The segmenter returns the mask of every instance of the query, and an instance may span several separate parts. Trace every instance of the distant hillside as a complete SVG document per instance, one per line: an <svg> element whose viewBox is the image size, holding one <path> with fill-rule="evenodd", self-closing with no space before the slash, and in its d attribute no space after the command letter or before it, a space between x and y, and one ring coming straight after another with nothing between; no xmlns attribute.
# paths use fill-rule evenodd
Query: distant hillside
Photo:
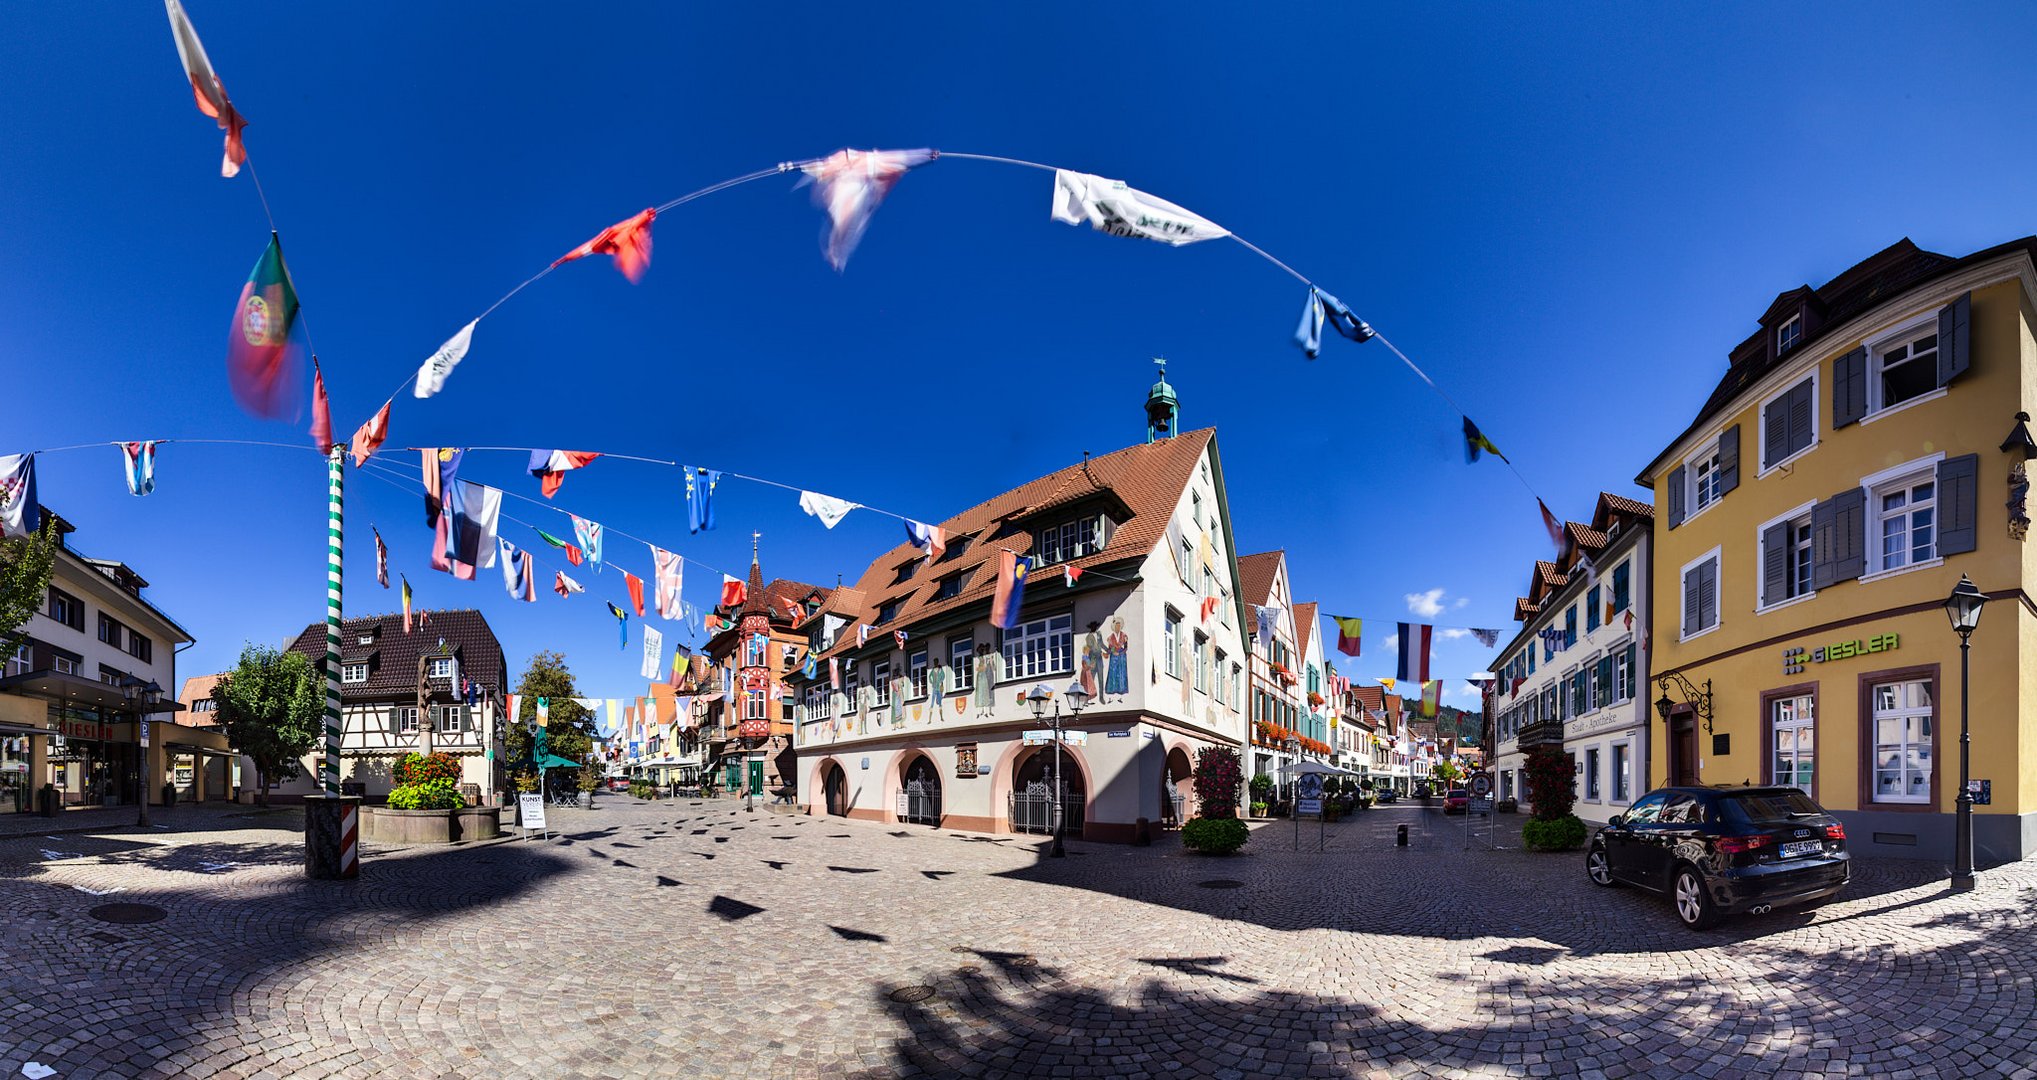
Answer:
<svg viewBox="0 0 2037 1080"><path fill-rule="evenodd" d="M1482 723L1481 713L1448 706L1440 706L1435 721L1439 737L1455 737L1460 746L1477 745ZM1420 721L1421 701L1417 699L1404 699L1404 715Z"/></svg>

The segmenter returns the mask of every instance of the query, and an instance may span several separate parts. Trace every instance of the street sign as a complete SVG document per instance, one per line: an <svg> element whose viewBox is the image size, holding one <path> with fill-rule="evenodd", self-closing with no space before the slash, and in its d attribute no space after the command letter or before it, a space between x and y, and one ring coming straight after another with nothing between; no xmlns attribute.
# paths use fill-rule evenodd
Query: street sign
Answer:
<svg viewBox="0 0 2037 1080"><path fill-rule="evenodd" d="M1322 800L1318 798L1297 798L1295 812L1297 816L1320 816L1322 812Z"/></svg>
<svg viewBox="0 0 2037 1080"><path fill-rule="evenodd" d="M1472 796L1482 798L1491 795L1493 784L1490 774L1481 772L1471 777L1469 788Z"/></svg>
<svg viewBox="0 0 2037 1080"><path fill-rule="evenodd" d="M1027 730L1022 733L1023 744L1029 746L1050 745L1053 741L1053 731L1048 729L1040 729L1038 730Z"/></svg>
<svg viewBox="0 0 2037 1080"><path fill-rule="evenodd" d="M1489 796L1478 796L1470 799L1467 805L1467 814L1491 814L1493 810L1493 799Z"/></svg>
<svg viewBox="0 0 2037 1080"><path fill-rule="evenodd" d="M141 718L139 726L139 740L141 748L147 748L151 745L150 740L150 722L145 716Z"/></svg>
<svg viewBox="0 0 2037 1080"><path fill-rule="evenodd" d="M1062 740L1066 745L1081 746L1086 745L1087 731L1071 730L1062 732Z"/></svg>
<svg viewBox="0 0 2037 1080"><path fill-rule="evenodd" d="M1991 780L1981 779L1969 779L1968 784L1968 790L1972 797L1971 801L1973 805L1991 805Z"/></svg>
<svg viewBox="0 0 2037 1080"><path fill-rule="evenodd" d="M527 831L545 831L546 827L543 796L538 793L521 793L517 796L522 827Z"/></svg>

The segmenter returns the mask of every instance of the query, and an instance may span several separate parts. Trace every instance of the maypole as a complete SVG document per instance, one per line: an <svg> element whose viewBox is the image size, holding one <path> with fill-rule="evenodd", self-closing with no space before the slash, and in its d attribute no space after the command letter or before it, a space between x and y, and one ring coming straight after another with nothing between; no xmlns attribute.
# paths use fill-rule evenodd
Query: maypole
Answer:
<svg viewBox="0 0 2037 1080"><path fill-rule="evenodd" d="M343 596L343 445L332 445L328 451L328 545L327 570L324 736L321 770L323 792L328 798L340 795L340 751L342 732L340 679Z"/></svg>

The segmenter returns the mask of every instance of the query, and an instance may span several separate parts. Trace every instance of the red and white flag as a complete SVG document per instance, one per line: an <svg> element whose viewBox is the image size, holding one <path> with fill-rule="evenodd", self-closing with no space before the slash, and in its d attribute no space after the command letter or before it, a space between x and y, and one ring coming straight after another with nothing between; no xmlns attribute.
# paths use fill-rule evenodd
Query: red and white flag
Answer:
<svg viewBox="0 0 2037 1080"><path fill-rule="evenodd" d="M554 590L562 597L567 597L572 594L584 592L584 587L569 577L562 571L555 571L555 579Z"/></svg>
<svg viewBox="0 0 2037 1080"><path fill-rule="evenodd" d="M329 453L333 444L329 397L322 376L322 371L314 358L314 378L311 426L308 430L316 448L322 453Z"/></svg>
<svg viewBox="0 0 2037 1080"><path fill-rule="evenodd" d="M380 447L387 438L392 398L383 405L380 410L353 434L350 445L355 468L361 467Z"/></svg>
<svg viewBox="0 0 2037 1080"><path fill-rule="evenodd" d="M179 0L165 0L175 44L193 91L197 106L204 115L215 119L225 135L221 175L228 178L235 176L247 158L241 134L246 122L231 103L195 31Z"/></svg>
<svg viewBox="0 0 2037 1080"><path fill-rule="evenodd" d="M1081 568L1071 564L1064 566L1064 581L1067 586L1073 587L1083 572Z"/></svg>
<svg viewBox="0 0 2037 1080"><path fill-rule="evenodd" d="M682 618L682 609L681 593L683 581L683 564L681 556L650 546L654 562L655 594L656 605L662 619L677 620Z"/></svg>
<svg viewBox="0 0 2037 1080"><path fill-rule="evenodd" d="M372 529L376 552L377 578L380 585L385 589L389 588L387 568L387 548L377 529Z"/></svg>
<svg viewBox="0 0 2037 1080"><path fill-rule="evenodd" d="M937 159L938 151L927 149L872 151L845 149L800 168L815 186L814 202L827 212L832 224L825 243L826 257L838 272L844 268L883 199L909 169Z"/></svg>
<svg viewBox="0 0 2037 1080"><path fill-rule="evenodd" d="M729 575L723 574L720 606L731 608L740 607L746 601L746 585L742 580Z"/></svg>
<svg viewBox="0 0 2037 1080"><path fill-rule="evenodd" d="M634 284L640 281L651 260L651 227L656 216L656 209L646 209L635 215L603 230L590 240L553 262L553 267L595 254L609 254L620 272Z"/></svg>
<svg viewBox="0 0 2037 1080"><path fill-rule="evenodd" d="M643 596L643 581L627 571L623 571L627 590L637 617L643 618L645 614L645 608Z"/></svg>

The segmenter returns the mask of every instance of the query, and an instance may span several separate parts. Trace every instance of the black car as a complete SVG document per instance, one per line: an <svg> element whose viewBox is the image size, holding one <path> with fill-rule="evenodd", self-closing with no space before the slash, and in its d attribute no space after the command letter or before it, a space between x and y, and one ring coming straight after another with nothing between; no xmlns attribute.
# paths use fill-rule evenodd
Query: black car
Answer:
<svg viewBox="0 0 2037 1080"><path fill-rule="evenodd" d="M1379 804L1390 804L1396 802L1399 796L1397 792L1391 788L1381 788L1374 792L1376 800Z"/></svg>
<svg viewBox="0 0 2037 1080"><path fill-rule="evenodd" d="M1774 907L1820 903L1842 890L1851 876L1843 826L1797 787L1672 787L1650 792L1599 830L1590 843L1586 863L1588 877L1599 886L1633 884L1670 895L1679 918L1692 929L1708 929L1728 913L1763 913Z"/></svg>

